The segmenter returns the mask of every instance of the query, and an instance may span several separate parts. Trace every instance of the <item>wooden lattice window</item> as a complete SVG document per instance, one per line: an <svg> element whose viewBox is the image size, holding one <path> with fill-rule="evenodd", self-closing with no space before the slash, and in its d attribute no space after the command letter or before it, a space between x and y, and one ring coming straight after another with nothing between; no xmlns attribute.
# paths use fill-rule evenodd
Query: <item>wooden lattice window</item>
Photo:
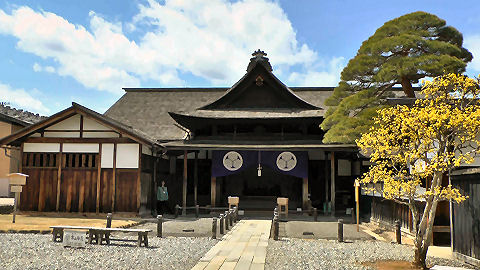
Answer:
<svg viewBox="0 0 480 270"><path fill-rule="evenodd" d="M63 156L62 167L67 168L96 168L96 158L97 154L95 153L64 153Z"/></svg>
<svg viewBox="0 0 480 270"><path fill-rule="evenodd" d="M27 152L29 153L23 153L22 164L23 167L34 167L49 168L53 168L57 166L57 153L33 153Z"/></svg>

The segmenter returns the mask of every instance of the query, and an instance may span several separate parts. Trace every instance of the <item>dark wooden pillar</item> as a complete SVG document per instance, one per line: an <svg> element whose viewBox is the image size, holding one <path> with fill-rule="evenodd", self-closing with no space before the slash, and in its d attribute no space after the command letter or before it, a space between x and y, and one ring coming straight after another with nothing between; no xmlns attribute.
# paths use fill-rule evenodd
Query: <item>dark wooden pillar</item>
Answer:
<svg viewBox="0 0 480 270"><path fill-rule="evenodd" d="M136 181L137 197L136 206L137 212L140 212L141 200L141 181L142 159L142 144L139 144L139 153L138 162L137 177Z"/></svg>
<svg viewBox="0 0 480 270"><path fill-rule="evenodd" d="M194 169L194 204L195 206L197 205L197 201L198 183L198 151L195 152Z"/></svg>
<svg viewBox="0 0 480 270"><path fill-rule="evenodd" d="M58 168L57 169L57 184L56 203L56 211L59 211L60 202L61 186L62 170L63 160L62 162L63 154L63 143L60 143L60 150L58 154L57 163ZM23 144L22 142L22 146L23 148Z"/></svg>
<svg viewBox="0 0 480 270"><path fill-rule="evenodd" d="M153 167L152 165L153 171L152 175L151 188L151 207L152 213L156 213L156 204L157 199L156 195L157 191L157 180L156 182L157 174L157 153L156 149L152 149L153 161Z"/></svg>
<svg viewBox="0 0 480 270"><path fill-rule="evenodd" d="M211 207L215 207L216 201L216 177L213 177L212 175L211 180Z"/></svg>
<svg viewBox="0 0 480 270"><path fill-rule="evenodd" d="M329 199L329 175L328 170L329 172L328 152L325 152L325 160L324 167L325 191L325 203L328 203Z"/></svg>
<svg viewBox="0 0 480 270"><path fill-rule="evenodd" d="M115 210L115 206L116 188L116 163L117 149L117 145L118 144L114 143L113 156L113 165L112 184L112 202L111 211L114 212Z"/></svg>
<svg viewBox="0 0 480 270"><path fill-rule="evenodd" d="M308 210L308 178L303 178L302 193L302 204L303 210Z"/></svg>
<svg viewBox="0 0 480 270"><path fill-rule="evenodd" d="M330 157L331 169L330 173L331 179L331 198L330 196L331 202L331 215L334 216L335 214L335 178L336 174L335 167L335 152L331 152L331 159Z"/></svg>
<svg viewBox="0 0 480 270"><path fill-rule="evenodd" d="M98 156L96 162L97 170L96 189L96 213L99 213L100 203L100 191L101 173L101 165L102 147L102 143L100 143L99 146L99 151Z"/></svg>
<svg viewBox="0 0 480 270"><path fill-rule="evenodd" d="M183 172L183 193L182 191L183 196L182 211L182 215L186 215L187 197L187 173L188 155L187 157L188 153L185 149L184 153Z"/></svg>

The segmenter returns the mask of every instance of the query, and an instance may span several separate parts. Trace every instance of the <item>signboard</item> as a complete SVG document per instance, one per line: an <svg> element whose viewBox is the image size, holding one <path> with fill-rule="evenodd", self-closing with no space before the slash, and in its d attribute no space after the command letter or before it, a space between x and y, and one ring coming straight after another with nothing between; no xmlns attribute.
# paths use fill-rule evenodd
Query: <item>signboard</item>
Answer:
<svg viewBox="0 0 480 270"><path fill-rule="evenodd" d="M12 185L25 185L26 183L26 177L28 177L29 176L24 174L18 173L10 173L12 174L7 174L7 176L9 180L9 184Z"/></svg>
<svg viewBox="0 0 480 270"><path fill-rule="evenodd" d="M64 234L63 241L64 247L68 247L85 248L86 244L86 234L84 231L64 230Z"/></svg>
<svg viewBox="0 0 480 270"><path fill-rule="evenodd" d="M11 186L10 189L11 192L22 192L22 186Z"/></svg>

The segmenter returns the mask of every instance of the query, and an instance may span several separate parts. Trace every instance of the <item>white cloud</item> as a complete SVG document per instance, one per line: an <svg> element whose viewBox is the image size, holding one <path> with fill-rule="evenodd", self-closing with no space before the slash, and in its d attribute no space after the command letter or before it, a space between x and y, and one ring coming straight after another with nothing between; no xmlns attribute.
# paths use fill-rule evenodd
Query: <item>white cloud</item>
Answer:
<svg viewBox="0 0 480 270"><path fill-rule="evenodd" d="M39 90L34 89L32 92L28 92L23 89L13 89L8 85L0 83L0 102L8 103L13 105L13 107L25 109L35 113L45 114L49 113L49 109L40 101L31 94Z"/></svg>
<svg viewBox="0 0 480 270"><path fill-rule="evenodd" d="M39 64L35 62L33 66L33 70L36 72L42 72L55 73L55 68L52 66L42 66Z"/></svg>
<svg viewBox="0 0 480 270"><path fill-rule="evenodd" d="M203 78L214 84L231 85L244 74L251 53L258 47L267 52L274 68L287 75L295 67L305 70L304 74L296 73L291 75L292 80L300 82L316 81L328 77L328 81L336 81L330 77L331 70L326 70L314 64L318 59L317 53L306 44L302 44L297 41L295 29L278 3L267 0L243 0L232 2L225 0L193 0L189 1L175 0L166 0L161 3L151 0L145 4L141 4L137 15L129 22L124 22L126 31L131 32L137 29L148 29L136 42L126 37L121 23L107 21L93 11L89 13L90 21L88 28L80 25L75 25L58 15L49 12L35 11L28 7L21 7L8 14L0 9L0 33L14 36L19 39L17 46L20 50L31 53L46 59L52 59L58 64L57 68L37 66L38 71L55 72L63 76L70 76L87 87L120 93L122 87L133 87L140 86L142 81L147 80L157 81L162 85L184 85L180 73L190 73Z"/></svg>
<svg viewBox="0 0 480 270"><path fill-rule="evenodd" d="M298 86L337 86L340 79L341 72L345 66L345 59L342 57L335 57L328 62L323 69L326 71L315 71L318 69L312 69L308 70L304 73L292 72L288 78L289 82Z"/></svg>
<svg viewBox="0 0 480 270"><path fill-rule="evenodd" d="M464 47L468 49L473 55L474 57L471 63L467 66L477 71L480 71L480 35L474 35L472 36L467 36L464 41Z"/></svg>

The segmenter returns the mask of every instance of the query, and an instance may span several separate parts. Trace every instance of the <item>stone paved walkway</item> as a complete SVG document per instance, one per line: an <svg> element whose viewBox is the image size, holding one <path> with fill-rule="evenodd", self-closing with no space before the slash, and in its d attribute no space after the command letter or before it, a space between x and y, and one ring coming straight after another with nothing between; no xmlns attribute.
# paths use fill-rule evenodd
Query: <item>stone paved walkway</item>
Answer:
<svg viewBox="0 0 480 270"><path fill-rule="evenodd" d="M240 220L227 234L223 236L222 241L219 242L204 255L192 270L229 269L264 269L267 248L271 225L271 221L267 220Z"/></svg>

